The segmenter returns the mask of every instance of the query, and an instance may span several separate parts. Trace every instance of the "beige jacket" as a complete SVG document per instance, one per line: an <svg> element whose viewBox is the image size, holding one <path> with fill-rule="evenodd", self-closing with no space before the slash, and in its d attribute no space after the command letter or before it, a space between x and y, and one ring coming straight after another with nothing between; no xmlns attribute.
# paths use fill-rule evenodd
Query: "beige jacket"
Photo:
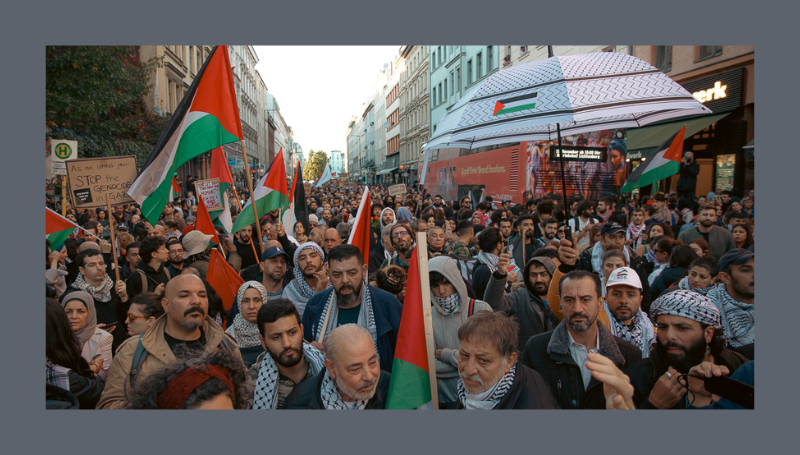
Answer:
<svg viewBox="0 0 800 455"><path fill-rule="evenodd" d="M133 356L137 346L139 337L134 336L124 341L117 350L113 358L104 390L96 409L119 409L125 402L125 389L130 390L129 374L131 369ZM165 339L166 315L162 315L145 333L142 342L148 353L135 381L139 384L146 375L163 367L177 360ZM206 317L203 328L207 344L205 352L211 352L219 347L223 337L228 337L235 345L235 340L224 332L224 330L211 319ZM232 352L241 361L240 351L237 349Z"/></svg>

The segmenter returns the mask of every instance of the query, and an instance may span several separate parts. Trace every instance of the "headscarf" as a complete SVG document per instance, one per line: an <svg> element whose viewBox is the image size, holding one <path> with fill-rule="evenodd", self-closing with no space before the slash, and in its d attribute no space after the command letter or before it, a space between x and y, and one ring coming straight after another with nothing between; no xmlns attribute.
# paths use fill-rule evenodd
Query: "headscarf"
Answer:
<svg viewBox="0 0 800 455"><path fill-rule="evenodd" d="M663 314L674 315L694 320L703 324L712 326L717 330L722 331L720 312L711 299L699 293L692 291L679 289L661 296L652 303L650 313L652 321L657 321L657 317Z"/></svg>
<svg viewBox="0 0 800 455"><path fill-rule="evenodd" d="M396 215L397 215L398 220L394 221L396 222L400 219L408 221L409 223L413 222L413 216L408 208L404 206L401 206L397 211Z"/></svg>
<svg viewBox="0 0 800 455"><path fill-rule="evenodd" d="M601 281L602 283L604 279L603 262L603 257L605 252L599 240L593 247L591 256L593 271L599 275ZM628 266L631 262L630 255L627 248L623 245L623 252L625 257L625 261Z"/></svg>
<svg viewBox="0 0 800 455"><path fill-rule="evenodd" d="M397 220L397 214L391 208L387 207L382 210L379 217L380 225L381 229L383 229L386 225L383 220L383 216L384 212L389 211L391 212L393 216L393 220L391 224L395 223Z"/></svg>
<svg viewBox="0 0 800 455"><path fill-rule="evenodd" d="M260 333L256 323L247 321L242 314L242 300L247 289L253 288L258 291L262 299L262 305L267 303L268 299L268 294L266 288L260 283L256 281L247 281L239 289L237 296L238 308L239 312L235 317L232 325L225 331L235 339L240 349L244 348L261 345L259 338Z"/></svg>
<svg viewBox="0 0 800 455"><path fill-rule="evenodd" d="M322 258L324 258L323 250L312 240L301 245L295 250L293 258L294 260L294 280L295 286L303 298L310 299L316 292L309 287L299 266L299 253L306 249L312 249ZM328 283L328 287L330 287L330 283Z"/></svg>
<svg viewBox="0 0 800 455"><path fill-rule="evenodd" d="M82 302L87 309L88 315L85 324L82 329L76 332L75 333L80 345L81 350L86 342L91 339L95 332L97 323L94 301L91 295L84 291L74 291L65 296L62 301L62 307L66 307L67 303L73 300L78 300Z"/></svg>
<svg viewBox="0 0 800 455"><path fill-rule="evenodd" d="M469 220L475 219L473 218L477 215L479 216L480 224L487 227L487 223L488 217L480 211L476 210L472 215Z"/></svg>

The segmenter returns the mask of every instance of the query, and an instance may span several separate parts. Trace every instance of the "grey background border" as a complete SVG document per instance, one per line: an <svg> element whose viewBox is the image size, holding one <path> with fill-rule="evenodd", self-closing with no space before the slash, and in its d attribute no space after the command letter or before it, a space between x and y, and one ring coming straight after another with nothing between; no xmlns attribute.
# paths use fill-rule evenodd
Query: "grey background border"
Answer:
<svg viewBox="0 0 800 455"><path fill-rule="evenodd" d="M3 417L4 453L38 453L47 450L117 453L182 451L217 453L254 449L260 452L380 452L403 453L464 450L469 453L567 451L666 453L743 453L761 449L788 449L797 418L790 413L797 369L790 351L797 317L796 292L789 292L796 265L784 239L794 241L797 212L778 195L794 194L797 187L795 121L797 60L791 43L796 43L796 11L779 11L766 2L733 1L715 4L696 1L648 2L531 2L465 1L436 4L422 1L386 2L351 1L253 4L199 0L182 6L152 1L117 3L91 1L19 3L5 8L3 33L6 55L2 79L3 95L4 157L13 158L0 167L6 208L4 278L6 318L2 333L5 348ZM769 254L759 281L760 302L768 302L768 319L760 334L760 366L758 410L747 412L653 412L634 414L585 411L574 412L434 413L390 412L348 414L345 418L317 412L158 413L45 412L41 403L40 358L44 345L41 324L41 309L28 291L40 292L40 279L23 271L41 268L40 244L24 242L35 232L42 233L41 201L33 182L41 178L41 147L45 83L43 51L46 44L159 44L182 43L322 44L481 43L545 42L551 39L557 44L755 44L759 55L757 87L761 114L758 122L760 219L773 215L778 223L759 223L760 254Z"/></svg>

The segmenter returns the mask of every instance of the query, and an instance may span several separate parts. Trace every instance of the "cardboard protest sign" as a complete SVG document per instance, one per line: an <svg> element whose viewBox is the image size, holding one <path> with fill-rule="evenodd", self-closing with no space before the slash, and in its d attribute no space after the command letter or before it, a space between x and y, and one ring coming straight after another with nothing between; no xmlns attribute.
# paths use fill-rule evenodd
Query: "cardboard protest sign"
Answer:
<svg viewBox="0 0 800 455"><path fill-rule="evenodd" d="M215 178L211 179L194 181L196 189L198 195L202 196L202 199L208 211L222 210L224 207L219 188L219 178Z"/></svg>
<svg viewBox="0 0 800 455"><path fill-rule="evenodd" d="M389 196L393 197L399 195L405 194L407 192L406 185L404 184L397 184L389 187L388 190Z"/></svg>
<svg viewBox="0 0 800 455"><path fill-rule="evenodd" d="M77 159L66 162L67 175L70 191L75 208L92 208L107 207L109 203L114 205L135 203L135 200L126 193L137 177L136 156L120 156L112 157Z"/></svg>

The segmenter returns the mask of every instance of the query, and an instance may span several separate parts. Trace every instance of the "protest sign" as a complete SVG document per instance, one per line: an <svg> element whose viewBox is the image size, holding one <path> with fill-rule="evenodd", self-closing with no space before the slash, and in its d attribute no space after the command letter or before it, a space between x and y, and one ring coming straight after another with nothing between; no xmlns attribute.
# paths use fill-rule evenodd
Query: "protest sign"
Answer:
<svg viewBox="0 0 800 455"><path fill-rule="evenodd" d="M215 178L211 179L194 181L196 189L198 195L202 196L202 199L208 211L222 210L224 208L219 187L219 178Z"/></svg>
<svg viewBox="0 0 800 455"><path fill-rule="evenodd" d="M389 187L388 190L389 196L393 197L399 195L405 194L407 190L406 189L406 185L404 184L397 184Z"/></svg>
<svg viewBox="0 0 800 455"><path fill-rule="evenodd" d="M66 162L67 175L70 189L75 208L94 208L105 207L110 204L116 205L133 203L136 201L126 193L137 177L136 156L120 156L112 157L77 159Z"/></svg>

